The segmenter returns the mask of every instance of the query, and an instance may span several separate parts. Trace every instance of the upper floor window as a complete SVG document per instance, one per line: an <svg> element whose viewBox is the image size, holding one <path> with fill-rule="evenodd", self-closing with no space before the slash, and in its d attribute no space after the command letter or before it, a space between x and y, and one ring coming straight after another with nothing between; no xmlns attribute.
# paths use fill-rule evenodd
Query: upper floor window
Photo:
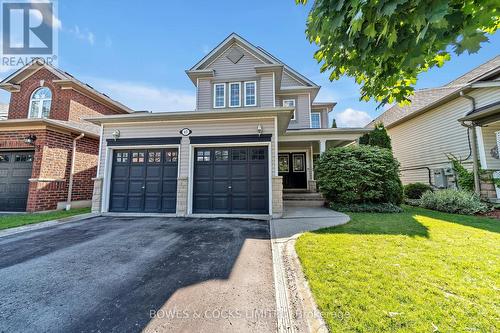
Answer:
<svg viewBox="0 0 500 333"><path fill-rule="evenodd" d="M321 128L321 114L318 112L315 112L311 113L311 128Z"/></svg>
<svg viewBox="0 0 500 333"><path fill-rule="evenodd" d="M41 87L33 92L30 101L29 118L48 118L50 111L51 106L52 94L49 88L45 87Z"/></svg>
<svg viewBox="0 0 500 333"><path fill-rule="evenodd" d="M226 97L225 90L226 86L225 83L221 83L217 84L214 84L214 108L223 108L225 107L225 103Z"/></svg>
<svg viewBox="0 0 500 333"><path fill-rule="evenodd" d="M240 81L235 83L229 83L229 107L240 107L241 105L241 99L240 95L241 85Z"/></svg>
<svg viewBox="0 0 500 333"><path fill-rule="evenodd" d="M244 90L245 94L244 101L245 101L244 105L247 106L256 106L257 104L256 89L256 81L247 81L249 82L244 82Z"/></svg>
<svg viewBox="0 0 500 333"><path fill-rule="evenodd" d="M283 100L283 107L291 107L295 108L295 99L287 99ZM296 120L296 113L294 109L293 114L293 115L291 119L292 120Z"/></svg>

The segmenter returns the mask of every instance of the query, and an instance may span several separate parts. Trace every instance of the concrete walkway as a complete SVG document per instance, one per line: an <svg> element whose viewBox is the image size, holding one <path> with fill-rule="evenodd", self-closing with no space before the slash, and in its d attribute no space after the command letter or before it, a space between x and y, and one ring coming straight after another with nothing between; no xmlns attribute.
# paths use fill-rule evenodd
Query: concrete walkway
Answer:
<svg viewBox="0 0 500 333"><path fill-rule="evenodd" d="M323 207L286 207L282 218L271 220L271 230L275 287L277 315L278 332L318 332L327 331L323 320L317 308L309 289L296 254L294 248L295 239L303 232L345 224L350 220L349 216Z"/></svg>

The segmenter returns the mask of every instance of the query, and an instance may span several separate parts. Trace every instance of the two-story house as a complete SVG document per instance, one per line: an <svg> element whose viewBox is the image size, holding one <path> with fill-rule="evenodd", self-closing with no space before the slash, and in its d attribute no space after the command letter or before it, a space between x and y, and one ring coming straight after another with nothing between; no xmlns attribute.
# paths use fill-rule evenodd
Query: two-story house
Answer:
<svg viewBox="0 0 500 333"><path fill-rule="evenodd" d="M7 120L0 120L0 211L42 211L76 207L90 206L97 165L100 131L99 127L83 120L83 116L114 115L133 112L128 108L76 79L69 74L36 60L15 72L0 83L1 88L11 93L7 116Z"/></svg>
<svg viewBox="0 0 500 333"><path fill-rule="evenodd" d="M314 176L314 157L329 147L350 144L368 129L328 128L328 114L336 103L315 103L320 87L261 48L255 46L233 33L190 69L185 72L196 87L196 110L109 116L88 120L102 127L103 138L101 145L98 179L95 184L93 210L103 212L158 212L175 214L181 216L202 214L217 215L229 214L279 216L283 211L283 191L316 192Z"/></svg>

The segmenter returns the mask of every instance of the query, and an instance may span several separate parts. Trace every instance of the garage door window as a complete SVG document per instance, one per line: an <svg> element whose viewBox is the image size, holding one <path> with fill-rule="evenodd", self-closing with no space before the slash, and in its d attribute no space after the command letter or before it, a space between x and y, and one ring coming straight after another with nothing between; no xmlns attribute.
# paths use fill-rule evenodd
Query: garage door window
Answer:
<svg viewBox="0 0 500 333"><path fill-rule="evenodd" d="M235 161L245 161L247 158L247 150L245 149L233 149L232 154L232 160Z"/></svg>
<svg viewBox="0 0 500 333"><path fill-rule="evenodd" d="M133 152L132 155L132 163L143 163L144 161L144 152Z"/></svg>
<svg viewBox="0 0 500 333"><path fill-rule="evenodd" d="M256 149L251 149L251 160L264 160L266 157L265 152L265 148L258 148Z"/></svg>
<svg viewBox="0 0 500 333"><path fill-rule="evenodd" d="M160 163L161 161L161 152L159 151L150 151L148 154L148 163Z"/></svg>
<svg viewBox="0 0 500 333"><path fill-rule="evenodd" d="M215 161L228 161L229 159L229 151L227 150L215 150Z"/></svg>
<svg viewBox="0 0 500 333"><path fill-rule="evenodd" d="M210 160L210 150L199 150L197 153L197 161L202 162L209 162Z"/></svg>
<svg viewBox="0 0 500 333"><path fill-rule="evenodd" d="M165 158L166 162L177 162L178 158L178 154L177 150L169 150L164 154L166 155Z"/></svg>
<svg viewBox="0 0 500 333"><path fill-rule="evenodd" d="M15 158L15 162L32 162L33 159L32 154L28 154L29 153L25 154L16 154Z"/></svg>
<svg viewBox="0 0 500 333"><path fill-rule="evenodd" d="M9 155L7 154L0 154L0 163L8 163L9 161Z"/></svg>
<svg viewBox="0 0 500 333"><path fill-rule="evenodd" d="M128 163L128 153L117 152L116 155L115 162L118 163Z"/></svg>

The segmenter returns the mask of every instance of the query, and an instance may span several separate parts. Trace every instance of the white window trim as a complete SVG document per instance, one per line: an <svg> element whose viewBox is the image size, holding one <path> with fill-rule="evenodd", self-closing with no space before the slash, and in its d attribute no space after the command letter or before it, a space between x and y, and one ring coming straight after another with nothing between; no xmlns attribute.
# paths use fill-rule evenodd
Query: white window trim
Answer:
<svg viewBox="0 0 500 333"><path fill-rule="evenodd" d="M229 107L232 108L237 107L241 107L241 82L230 82L229 85ZM232 91L231 86L233 85L238 85L239 89L239 95L238 104L236 105L231 105L232 97Z"/></svg>
<svg viewBox="0 0 500 333"><path fill-rule="evenodd" d="M322 119L321 112L311 112L311 128L321 128L322 126ZM314 114L318 114L319 116L319 127L313 127L312 124L312 115Z"/></svg>
<svg viewBox="0 0 500 333"><path fill-rule="evenodd" d="M250 106L257 106L257 81L245 81L244 84L244 105L245 107ZM246 95L246 88L247 84L251 84L249 83L253 83L255 88L255 103L253 104L247 104Z"/></svg>
<svg viewBox="0 0 500 333"><path fill-rule="evenodd" d="M224 83L215 83L213 89L213 108L225 108L226 106L226 84ZM224 101L222 106L216 106L216 90L217 86L222 86L224 87L223 92Z"/></svg>
<svg viewBox="0 0 500 333"><path fill-rule="evenodd" d="M50 88L44 87L43 86L38 88L33 91L30 97L29 103L28 116L29 119L42 119L43 107L43 103L46 101L52 101L52 92ZM50 91L51 97L49 98L42 99L38 99L36 100L40 102L39 105L37 114L35 117L31 116L31 108L33 100L33 97L36 92L44 88L48 89ZM51 105L49 109L49 113L47 117L50 116L51 109L52 105L52 102Z"/></svg>
<svg viewBox="0 0 500 333"><path fill-rule="evenodd" d="M291 101L292 103L293 101L294 112L293 110L293 115L291 119L292 120L296 120L296 100L294 99L285 99L282 101L282 105L284 108L286 103Z"/></svg>

